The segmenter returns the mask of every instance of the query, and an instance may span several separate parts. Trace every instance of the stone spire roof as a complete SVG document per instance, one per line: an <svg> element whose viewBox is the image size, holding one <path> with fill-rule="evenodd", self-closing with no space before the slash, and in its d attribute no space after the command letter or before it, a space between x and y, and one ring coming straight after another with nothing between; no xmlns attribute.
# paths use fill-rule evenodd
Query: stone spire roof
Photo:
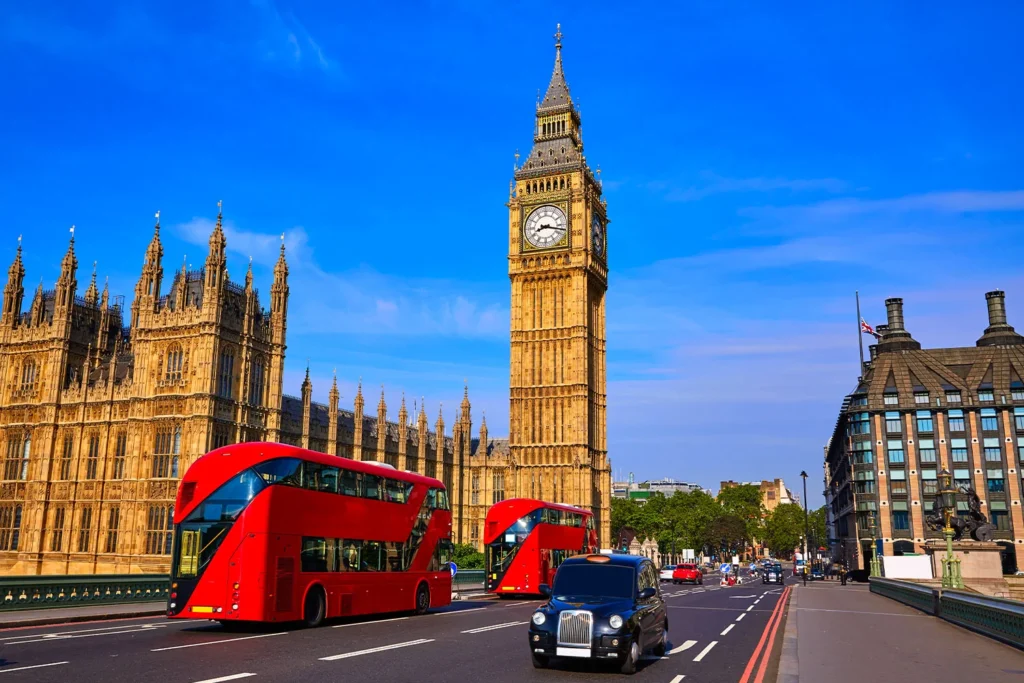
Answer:
<svg viewBox="0 0 1024 683"><path fill-rule="evenodd" d="M97 276L96 270L97 262L94 260L90 283L84 295L85 300L90 303L95 303L98 298L98 290L96 278Z"/></svg>
<svg viewBox="0 0 1024 683"><path fill-rule="evenodd" d="M67 251L61 263L62 274L68 274L73 275L77 268L78 264L74 249L74 236L75 226L72 226L70 230L71 235Z"/></svg>
<svg viewBox="0 0 1024 683"><path fill-rule="evenodd" d="M163 250L160 238L160 211L156 211L155 217L154 233L145 255L145 264L153 266L158 266L163 256Z"/></svg>
<svg viewBox="0 0 1024 683"><path fill-rule="evenodd" d="M23 280L25 273L22 257L22 238L19 234L18 240L18 244L15 257L8 271L8 283L19 283Z"/></svg>
<svg viewBox="0 0 1024 683"><path fill-rule="evenodd" d="M556 42L556 54L554 67L551 79L544 98L538 106L538 110L547 113L562 108L572 108L572 102L568 84L565 79L561 60L562 34L558 23L555 36Z"/></svg>
<svg viewBox="0 0 1024 683"><path fill-rule="evenodd" d="M275 280L282 281L287 278L289 271L285 256L285 251L284 236L282 233L279 257L274 268L274 272Z"/></svg>

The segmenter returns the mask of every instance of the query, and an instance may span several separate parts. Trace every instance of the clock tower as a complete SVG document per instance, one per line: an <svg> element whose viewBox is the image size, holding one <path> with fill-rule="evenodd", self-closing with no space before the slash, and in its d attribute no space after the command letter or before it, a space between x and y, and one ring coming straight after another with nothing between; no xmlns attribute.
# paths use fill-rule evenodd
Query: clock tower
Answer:
<svg viewBox="0 0 1024 683"><path fill-rule="evenodd" d="M593 509L602 547L610 547L610 465L607 454L606 428L605 299L607 288L607 215L601 184L590 169L584 156L580 114L573 102L563 73L560 26L556 35L554 72L544 98L537 104L533 147L521 165L517 164L509 198L509 273L511 284L510 460L515 472L517 495Z"/></svg>

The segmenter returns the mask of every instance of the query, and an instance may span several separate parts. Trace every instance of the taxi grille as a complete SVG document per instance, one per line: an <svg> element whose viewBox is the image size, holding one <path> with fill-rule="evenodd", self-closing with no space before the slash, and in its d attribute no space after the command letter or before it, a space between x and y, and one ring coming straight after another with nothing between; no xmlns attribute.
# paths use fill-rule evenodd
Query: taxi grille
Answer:
<svg viewBox="0 0 1024 683"><path fill-rule="evenodd" d="M593 623L592 612L579 610L568 610L561 613L558 628L558 645L565 645L590 647L591 643Z"/></svg>

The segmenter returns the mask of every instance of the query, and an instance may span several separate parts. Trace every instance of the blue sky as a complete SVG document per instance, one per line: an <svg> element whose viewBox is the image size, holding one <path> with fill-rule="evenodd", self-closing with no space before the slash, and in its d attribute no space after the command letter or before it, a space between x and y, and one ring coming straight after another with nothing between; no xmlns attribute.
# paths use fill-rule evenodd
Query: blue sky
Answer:
<svg viewBox="0 0 1024 683"><path fill-rule="evenodd" d="M279 233L286 233L292 271L286 392L297 393L308 357L317 398L325 399L334 367L347 405L361 375L372 406L382 383L393 411L402 395L425 398L432 422L442 400L448 424L468 379L476 423L485 409L492 436L507 433L508 366L507 191L515 150L528 151L535 98L551 76L554 23L563 23L565 72L583 115L587 159L602 168L610 214L608 322L609 440L614 469L640 478L670 476L717 488L718 480L783 477L796 489L801 468L810 471L814 502L823 446L857 371L853 290L860 289L866 319L884 321L884 297L904 296L908 329L927 346L972 345L985 326L984 291L1005 288L1011 322L1024 329L1024 279L1020 269L1024 198L1020 27L1024 12L1018 3L867 3L839 10L816 3L683 3L441 2L374 3L210 0L173 3L61 3L5 9L0 18L4 163L0 167L0 256L12 257L18 234L24 234L28 282L55 280L69 225L76 224L83 291L93 259L115 293L131 295L157 208L163 216L166 269L202 262L217 200L224 199L232 278L240 281L250 255L266 301Z"/></svg>

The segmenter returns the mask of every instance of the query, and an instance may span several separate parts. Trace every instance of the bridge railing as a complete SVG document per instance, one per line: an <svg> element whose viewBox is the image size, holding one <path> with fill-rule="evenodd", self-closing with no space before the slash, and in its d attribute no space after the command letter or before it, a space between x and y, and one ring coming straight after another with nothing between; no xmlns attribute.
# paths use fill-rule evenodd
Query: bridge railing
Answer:
<svg viewBox="0 0 1024 683"><path fill-rule="evenodd" d="M69 575L0 577L0 612L8 611L102 604L142 603L167 600L170 587L169 577L165 574L137 574L133 575Z"/></svg>
<svg viewBox="0 0 1024 683"><path fill-rule="evenodd" d="M470 569L466 570L459 570L453 579L452 588L453 592L475 592L484 590L484 585L485 571L482 569Z"/></svg>
<svg viewBox="0 0 1024 683"><path fill-rule="evenodd" d="M1024 650L1024 602L986 596L964 591L929 587L909 582L880 578L870 578L870 591L906 604L953 623L1004 642Z"/></svg>

